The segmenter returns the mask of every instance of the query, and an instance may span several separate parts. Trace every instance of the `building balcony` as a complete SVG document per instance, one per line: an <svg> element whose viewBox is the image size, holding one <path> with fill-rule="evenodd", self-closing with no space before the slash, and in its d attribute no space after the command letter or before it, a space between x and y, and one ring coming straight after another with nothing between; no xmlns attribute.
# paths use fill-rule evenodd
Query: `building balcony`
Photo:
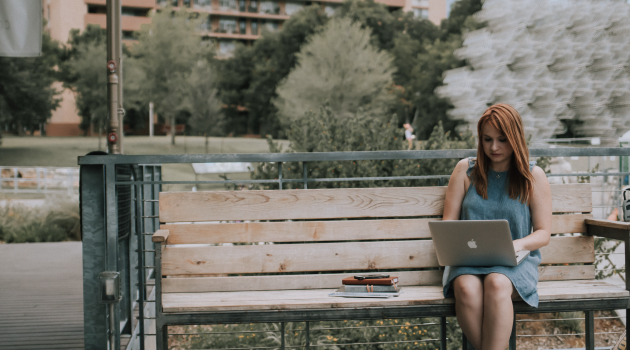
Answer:
<svg viewBox="0 0 630 350"><path fill-rule="evenodd" d="M377 2L385 5L391 7L401 7L401 8L405 6L405 0L379 0L375 2Z"/></svg>
<svg viewBox="0 0 630 350"><path fill-rule="evenodd" d="M151 19L148 17L143 17L121 16L121 29L124 31L138 31L141 29L141 25L151 23ZM94 24L98 25L102 28L106 28L106 23L107 23L105 14L91 14L87 13L89 14L85 14L84 20L86 25L90 24Z"/></svg>
<svg viewBox="0 0 630 350"><path fill-rule="evenodd" d="M259 35L247 34L240 34L238 31L230 32L223 30L218 29L214 31L202 33L202 35L214 38L228 39L251 40L255 40L261 37Z"/></svg>
<svg viewBox="0 0 630 350"><path fill-rule="evenodd" d="M155 8L156 6L156 1L154 0L122 0L122 6L128 7L149 8ZM86 5L87 4L100 5L106 5L107 0L85 0Z"/></svg>
<svg viewBox="0 0 630 350"><path fill-rule="evenodd" d="M210 9L198 9L194 12L200 12L207 13L212 15L225 16L235 17L252 18L266 19L281 20L286 20L290 18L290 16L286 14L279 13L279 14L266 13L254 12L242 12L237 10L225 9L216 9L218 10Z"/></svg>

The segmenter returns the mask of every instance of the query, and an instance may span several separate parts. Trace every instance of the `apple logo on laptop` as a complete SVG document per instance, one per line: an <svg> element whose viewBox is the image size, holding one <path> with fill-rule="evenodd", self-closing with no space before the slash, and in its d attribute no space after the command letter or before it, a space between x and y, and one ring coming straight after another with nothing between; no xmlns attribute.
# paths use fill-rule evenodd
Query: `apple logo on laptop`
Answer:
<svg viewBox="0 0 630 350"><path fill-rule="evenodd" d="M475 249L473 248L477 248L476 241L475 243L474 239L472 239L468 242L467 243L469 247Z"/></svg>

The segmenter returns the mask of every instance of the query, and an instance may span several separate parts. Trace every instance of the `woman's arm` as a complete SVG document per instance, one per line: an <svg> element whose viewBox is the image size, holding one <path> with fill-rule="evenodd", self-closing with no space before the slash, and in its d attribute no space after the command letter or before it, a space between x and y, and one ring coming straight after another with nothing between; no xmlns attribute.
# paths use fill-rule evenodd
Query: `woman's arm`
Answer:
<svg viewBox="0 0 630 350"><path fill-rule="evenodd" d="M514 245L515 251L526 250L532 251L547 245L549 243L551 232L552 210L552 203L550 186L547 178L543 170L537 166L532 171L534 178L533 189L530 198L529 204L532 218L533 232L526 237L513 241Z"/></svg>
<svg viewBox="0 0 630 350"><path fill-rule="evenodd" d="M462 202L466 193L466 183L467 177L466 172L469 166L469 159L464 159L459 161L451 175L447 189L444 205L443 220L459 220Z"/></svg>

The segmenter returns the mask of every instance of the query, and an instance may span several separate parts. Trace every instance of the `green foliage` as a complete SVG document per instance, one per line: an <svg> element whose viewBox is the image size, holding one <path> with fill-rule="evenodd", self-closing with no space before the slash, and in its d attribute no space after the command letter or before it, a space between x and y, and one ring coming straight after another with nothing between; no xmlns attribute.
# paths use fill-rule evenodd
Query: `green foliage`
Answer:
<svg viewBox="0 0 630 350"><path fill-rule="evenodd" d="M413 14L400 11L390 12L385 5L371 1L346 0L335 14L333 18L349 18L372 32L371 42L376 48L389 52L394 58L393 63L396 70L392 78L397 87L391 93L396 100L383 115L397 114L399 126L407 120L412 121L419 139L426 139L441 121L445 130L454 130L458 123L450 120L445 112L452 107L447 101L436 96L433 91L441 85L444 71L463 66L464 62L454 57L454 50L462 46L462 32L480 28L483 24L475 22L471 15L481 9L481 0L459 0L454 5L449 19L444 20L439 27L425 19L414 18ZM236 49L232 58L221 62L220 79L220 92L222 101L232 108L228 112L229 123L228 128L236 133L257 133L285 138L285 131L279 122L277 106L270 102L277 98L276 89L296 65L296 55L314 33L327 22L328 18L319 7L314 6L303 10L292 16L278 32L266 33L250 47L242 46ZM237 106L248 107L248 120L236 111Z"/></svg>
<svg viewBox="0 0 630 350"><path fill-rule="evenodd" d="M386 90L391 87L393 68L392 63L393 57L385 51L380 51L370 44L370 30L362 29L360 25L347 18L334 18L327 23L321 31L311 37L296 56L298 60L297 66L277 88L278 97L274 102L279 111L283 124L290 125L292 121L304 117L305 112L316 109L328 100L330 109L338 118L344 119L355 113L359 107L375 115L382 115L384 107L394 96Z"/></svg>
<svg viewBox="0 0 630 350"><path fill-rule="evenodd" d="M584 332L583 325L584 316L583 312L559 312L555 315L557 320L555 323L562 333L567 334L578 334Z"/></svg>
<svg viewBox="0 0 630 350"><path fill-rule="evenodd" d="M439 318L413 318L411 319L354 320L310 322L310 345L319 348L332 350L337 349L408 349L431 350L439 348ZM185 332L190 334L203 333L198 335L174 337L173 342L180 348L213 348L236 347L240 348L257 347L280 347L282 334L280 324L276 323L266 323L262 324L249 324L201 326L194 326L182 327ZM306 342L306 325L301 322L286 322L285 327L284 341L286 347L297 347L304 346ZM448 350L461 349L461 331L457 325L456 318L448 318L447 328ZM342 345L349 343L359 343L356 345Z"/></svg>
<svg viewBox="0 0 630 350"><path fill-rule="evenodd" d="M151 24L143 27L138 35L138 43L132 48L133 58L127 63L131 68L127 80L133 91L132 98L146 105L153 101L157 113L175 125L175 118L187 108L187 101L190 85L190 78L194 68L199 64L212 63L214 54L212 47L208 42L203 42L199 35L191 35L199 25L201 19L191 19L189 13L183 9L178 12L173 12L171 8L165 8L160 12L154 13L151 17ZM172 133L172 144L175 143L174 133Z"/></svg>
<svg viewBox="0 0 630 350"><path fill-rule="evenodd" d="M326 105L314 112L307 112L306 117L295 121L287 134L290 144L288 152L324 152L402 150L406 148L406 143L403 139L404 129L398 127L395 117L388 121L377 118L360 111L342 120L335 115L327 104ZM335 161L308 162L308 178L315 178L383 177L421 175L447 175L451 173L459 159L444 159L410 160ZM445 132L440 123L434 129L428 141L419 144L420 150L475 148L474 138L470 132L456 137L451 137L450 132ZM309 183L308 188L388 187L417 186L438 185L438 180L424 179L422 180L392 180L321 182ZM252 174L252 179L276 179L278 175L277 164L263 163ZM289 179L298 179L303 177L302 165L296 162L288 162L283 164L283 177ZM281 147L273 143L269 137L270 152L281 152ZM285 188L303 188L301 183L287 183ZM271 188L275 185L261 186L261 188Z"/></svg>
<svg viewBox="0 0 630 350"><path fill-rule="evenodd" d="M310 35L316 32L319 27L327 22L328 18L326 14L320 6L315 5L306 8L291 16L283 25L281 30L274 32L263 32L262 37L254 42L251 47L240 46L236 49L232 58L220 61L219 78L219 87L221 99L228 107L226 114L228 121L228 130L237 134L252 133L258 133L264 135L270 134L276 136L282 134L280 125L276 115L277 110L271 101L277 97L276 89L280 81L286 78L290 71L295 67L297 60L295 56ZM248 107L248 114L247 119L242 119L237 110L238 106Z"/></svg>
<svg viewBox="0 0 630 350"><path fill-rule="evenodd" d="M52 242L75 240L80 240L80 223L79 204L77 198L61 197L48 199L43 207L32 208L21 205L12 205L10 204L0 207L0 241L11 243Z"/></svg>
<svg viewBox="0 0 630 350"><path fill-rule="evenodd" d="M222 135L223 127L223 116L221 108L222 104L217 95L217 83L216 74L208 62L202 62L194 67L189 79L187 103L186 108L191 115L189 123L198 134L209 136L218 136Z"/></svg>
<svg viewBox="0 0 630 350"><path fill-rule="evenodd" d="M25 129L32 131L39 129L39 124L44 123L51 117L52 111L58 107L61 99L55 97L60 93L52 85L57 79L55 68L59 63L61 52L58 42L51 39L48 33L44 32L42 36L42 54L38 57L0 57L0 122L10 125L14 132L23 135Z"/></svg>

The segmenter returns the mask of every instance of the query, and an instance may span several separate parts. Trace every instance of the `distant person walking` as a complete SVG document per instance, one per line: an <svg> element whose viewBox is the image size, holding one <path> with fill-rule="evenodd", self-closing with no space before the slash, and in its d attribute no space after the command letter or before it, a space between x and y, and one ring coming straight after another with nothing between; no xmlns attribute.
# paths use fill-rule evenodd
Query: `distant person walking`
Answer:
<svg viewBox="0 0 630 350"><path fill-rule="evenodd" d="M411 150L413 146L413 140L415 139L415 135L413 135L413 132L414 130L410 123L406 123L402 125L405 129L405 137L408 143L408 150Z"/></svg>

